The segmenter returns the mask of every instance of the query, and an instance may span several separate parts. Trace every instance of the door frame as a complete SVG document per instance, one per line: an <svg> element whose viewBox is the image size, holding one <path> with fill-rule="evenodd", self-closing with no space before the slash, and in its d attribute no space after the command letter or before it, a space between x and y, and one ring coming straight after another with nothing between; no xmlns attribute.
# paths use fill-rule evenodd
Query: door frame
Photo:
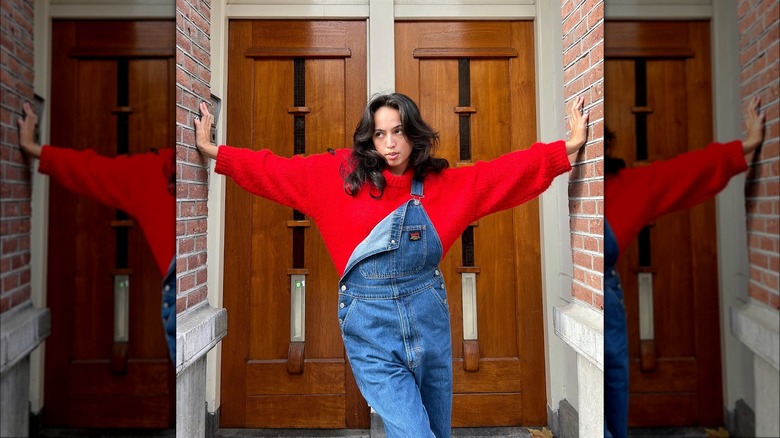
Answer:
<svg viewBox="0 0 780 438"><path fill-rule="evenodd" d="M257 4L225 4L224 0L211 3L211 93L222 99L223 106L227 104L227 23L233 19L351 19L367 20L368 55L367 64L369 96L378 92L395 90L395 64L393 56L371 57L371 53L394 53L394 21L399 20L534 20L535 27L536 76L554 79L536 82L537 138L541 141L552 141L566 136L563 77L561 5L546 1L518 1L514 4L486 4L477 1L453 0L453 8L443 8L439 2L409 1L396 5L394 1L364 1L360 4L330 5L311 0L304 4L280 6L267 4L258 0ZM572 348L556 335L553 319L553 308L566 306L572 299L572 259L570 245L568 206L568 174L555 179L551 186L540 198L540 240L542 259L546 392L548 418L557 411L560 401L566 398L577 407L577 356ZM222 290L224 271L225 178L214 173L215 160L211 160L211 177L209 183L207 252L211 255L207 270L207 300L212 307L223 308ZM221 365L221 341L207 355L206 398L208 412L217 413L220 406ZM217 143L225 142L226 117L217 119Z"/></svg>
<svg viewBox="0 0 780 438"><path fill-rule="evenodd" d="M175 0L155 0L152 4L136 2L78 5L61 4L51 5L51 0L34 0L34 92L45 100L44 110L39 120L40 142L45 145L50 139L49 121L51 116L50 112L51 92L50 82L52 70L51 61L52 56L51 47L52 25L53 20L62 19L76 20L81 19L113 20L156 19L175 19ZM32 173L30 251L31 255L30 266L33 273L31 277L31 299L34 307L45 308L47 303L47 279L49 196L49 177L38 172L37 168L39 161L35 159ZM45 341L30 354L30 413L39 414L44 405Z"/></svg>
<svg viewBox="0 0 780 438"><path fill-rule="evenodd" d="M744 195L745 175L741 174L732 178L724 190L715 197L718 280L720 308L721 374L723 402L727 411L732 412L738 399L753 400L753 388L743 383L743 376L752 374L752 364L745 361L745 346L730 332L730 307L738 307L749 301L746 279L750 278L748 262L745 199ZM742 136L741 113L733 110L741 107L739 83L735 78L739 78L739 47L736 2L724 2L714 1L707 3L694 0L684 0L675 5L665 4L660 0L655 4L632 5L605 0L605 20L630 20L634 21L657 20L710 20L713 118L713 141L729 141Z"/></svg>

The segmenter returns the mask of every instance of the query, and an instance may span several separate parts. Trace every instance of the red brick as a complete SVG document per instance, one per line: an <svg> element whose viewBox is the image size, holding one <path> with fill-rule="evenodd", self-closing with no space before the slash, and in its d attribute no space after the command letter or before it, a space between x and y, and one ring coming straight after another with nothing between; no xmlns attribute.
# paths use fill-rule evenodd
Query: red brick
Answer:
<svg viewBox="0 0 780 438"><path fill-rule="evenodd" d="M593 295L592 293L593 307L594 307L600 310L604 310L604 298L603 294L594 293Z"/></svg>

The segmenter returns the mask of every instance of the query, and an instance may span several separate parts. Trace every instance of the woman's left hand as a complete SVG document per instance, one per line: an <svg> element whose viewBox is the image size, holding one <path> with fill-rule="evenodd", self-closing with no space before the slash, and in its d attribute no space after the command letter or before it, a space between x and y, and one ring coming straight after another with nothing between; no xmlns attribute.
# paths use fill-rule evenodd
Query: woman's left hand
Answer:
<svg viewBox="0 0 780 438"><path fill-rule="evenodd" d="M573 100L570 110L569 124L571 132L571 136L565 143L567 155L570 155L577 152L585 143L587 138L587 132L588 112L581 112L584 104L584 98L580 96Z"/></svg>
<svg viewBox="0 0 780 438"><path fill-rule="evenodd" d="M22 151L27 155L34 158L40 158L42 147L35 142L35 127L37 123L37 116L32 109L29 103L25 102L23 105L25 115L24 120L20 118L17 120L19 128L19 141Z"/></svg>
<svg viewBox="0 0 780 438"><path fill-rule="evenodd" d="M747 130L747 136L742 140L743 148L743 154L747 155L756 150L763 140L764 130L764 125L765 113L759 113L760 100L757 96L745 105L744 113Z"/></svg>

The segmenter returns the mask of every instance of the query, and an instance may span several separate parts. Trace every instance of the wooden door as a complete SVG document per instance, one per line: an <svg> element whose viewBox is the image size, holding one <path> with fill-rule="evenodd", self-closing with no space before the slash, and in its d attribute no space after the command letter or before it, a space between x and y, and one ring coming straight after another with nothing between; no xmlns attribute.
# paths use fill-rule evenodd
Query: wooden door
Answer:
<svg viewBox="0 0 780 438"><path fill-rule="evenodd" d="M47 295L52 315L52 330L47 342L45 365L45 422L47 426L85 428L169 428L175 424L174 370L168 355L161 319L161 275L139 227L131 221L124 238L117 229L122 227L122 213L83 196L74 195L52 180L50 186ZM53 26L52 56L51 143L56 146L77 149L92 149L101 155L114 156L126 148L128 153L146 152L153 148L171 147L174 143L174 23L170 21L54 21ZM115 350L114 338L114 273L129 273L129 339L125 352Z"/></svg>
<svg viewBox="0 0 780 438"><path fill-rule="evenodd" d="M248 194L229 179L226 192L224 304L228 312L228 335L223 341L221 425L225 427L269 428L369 428L368 409L358 390L348 367L336 315L338 275L314 223L296 211ZM322 153L329 148L351 147L352 134L366 103L366 23L362 21L235 21L229 23L227 143L256 150L266 148L281 156ZM291 342L291 276L305 275L305 342Z"/></svg>
<svg viewBox="0 0 780 438"><path fill-rule="evenodd" d="M720 358L716 238L714 204L712 200L693 208L664 216L648 227L646 234L633 243L620 257L617 265L624 289L629 339L630 385L629 426L648 426L719 425L723 423ZM605 36L606 52L605 93L607 126L617 134L611 155L625 160L629 167L651 161L667 159L688 151L704 148L712 138L709 22L607 22ZM652 274L652 305L640 310L638 276L643 273ZM640 339L639 314L644 318L652 318L654 331L652 339Z"/></svg>
<svg viewBox="0 0 780 438"><path fill-rule="evenodd" d="M442 263L451 311L454 391L453 427L480 426L545 425L546 421L543 326L538 201L533 200L520 207L488 216L473 224L453 246ZM417 101L424 119L441 135L439 155L449 160L451 166L466 166L480 160L488 160L515 150L528 148L536 139L533 22L438 22L398 22L395 26L396 89ZM476 276L477 339L464 339L464 315L462 291L469 274Z"/></svg>

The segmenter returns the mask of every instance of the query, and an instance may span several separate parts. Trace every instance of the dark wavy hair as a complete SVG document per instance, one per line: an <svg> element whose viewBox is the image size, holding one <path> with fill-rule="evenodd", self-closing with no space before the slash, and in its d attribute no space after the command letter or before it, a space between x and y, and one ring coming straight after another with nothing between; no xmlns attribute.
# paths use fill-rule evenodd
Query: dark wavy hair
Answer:
<svg viewBox="0 0 780 438"><path fill-rule="evenodd" d="M376 190L371 189L371 197L378 199L382 197L386 181L381 171L387 167L386 159L374 148L373 138L375 129L374 115L377 110L383 107L398 109L405 139L412 147L409 164L414 171L415 178L422 180L431 172L437 173L450 166L446 159L433 157L433 151L438 147L439 135L422 119L418 107L408 96L398 93L375 95L367 105L353 135L353 150L348 165L342 168L345 192L354 197L366 182L370 182Z"/></svg>
<svg viewBox="0 0 780 438"><path fill-rule="evenodd" d="M615 133L607 127L605 125L604 132L605 153L604 157L605 163L604 167L605 169L605 175L612 175L617 173L622 169L626 167L626 164L624 160L614 157L611 154L613 145L616 139Z"/></svg>

